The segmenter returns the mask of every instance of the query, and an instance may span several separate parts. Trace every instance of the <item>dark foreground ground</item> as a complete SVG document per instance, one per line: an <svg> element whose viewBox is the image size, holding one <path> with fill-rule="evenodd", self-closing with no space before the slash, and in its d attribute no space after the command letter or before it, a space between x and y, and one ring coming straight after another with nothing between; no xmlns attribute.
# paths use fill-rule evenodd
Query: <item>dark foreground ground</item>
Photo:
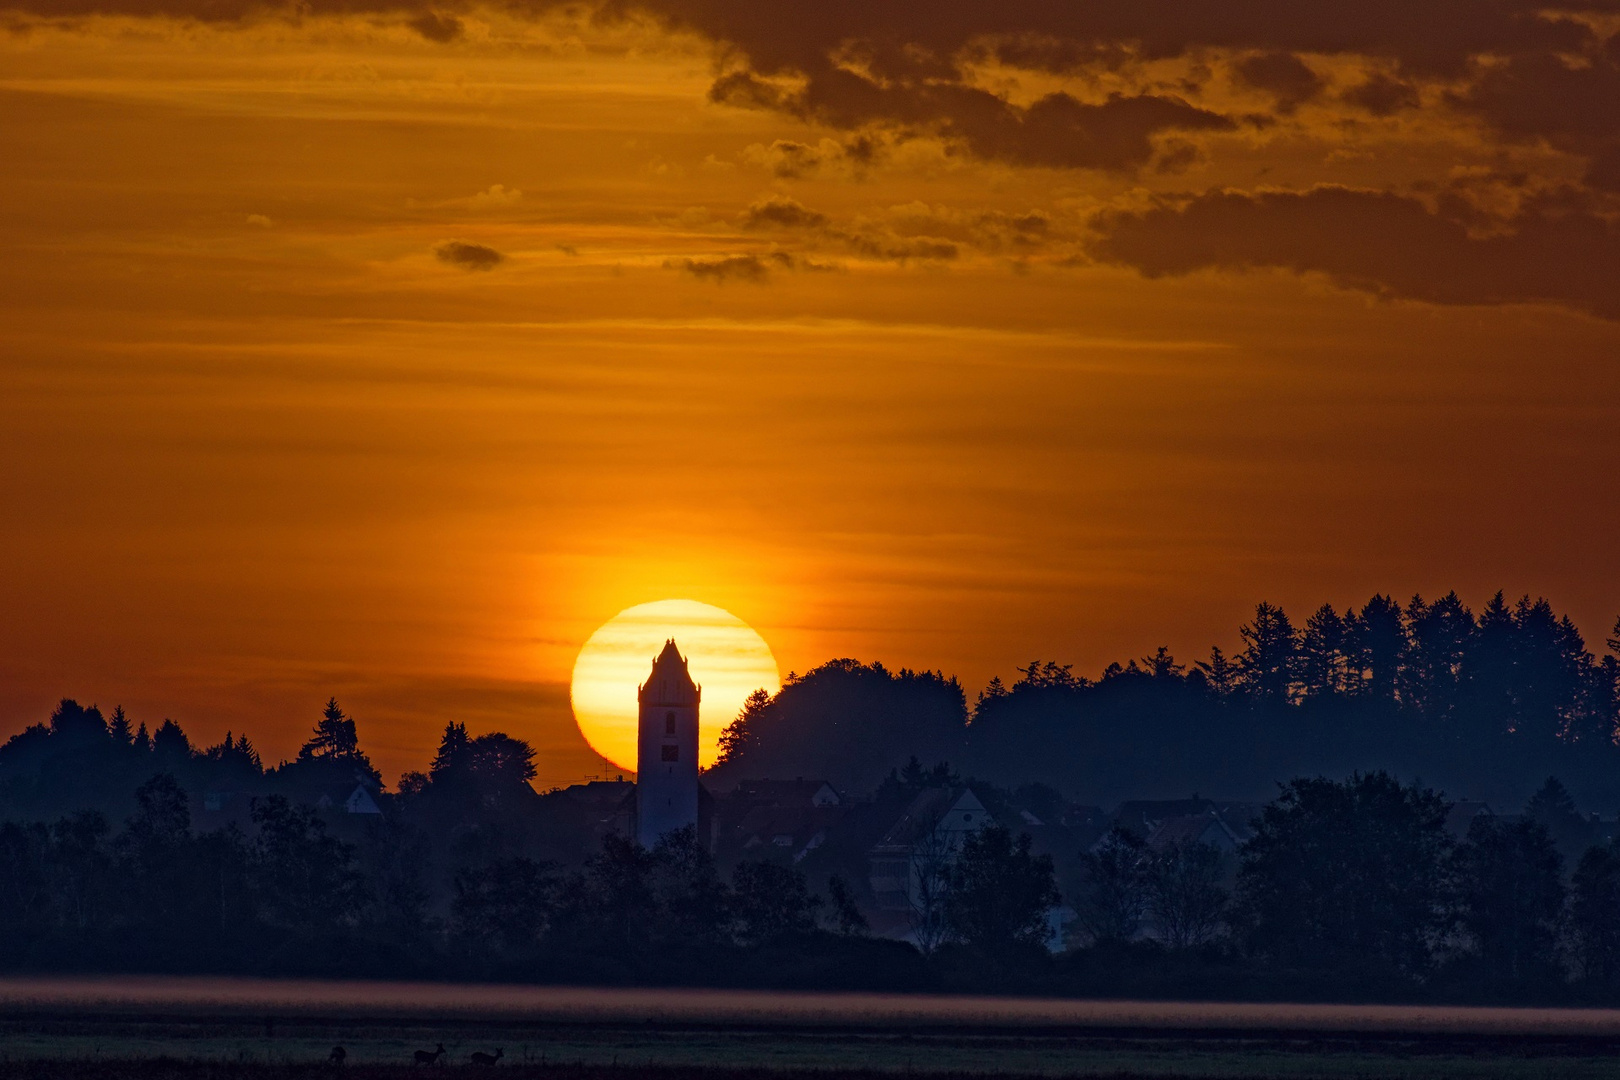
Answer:
<svg viewBox="0 0 1620 1080"><path fill-rule="evenodd" d="M1094 1002L866 995L781 995L669 990L581 990L388 984L156 979L152 980L0 980L0 1080L389 1080L451 1074L553 1080L1048 1080L1054 1077L1183 1078L1573 1078L1620 1077L1620 1012L1601 1010L1520 1010ZM439 1066L412 1065L413 1051L445 1047ZM504 1051L494 1069L468 1063L471 1053ZM342 1068L327 1061L337 1044L347 1051Z"/></svg>

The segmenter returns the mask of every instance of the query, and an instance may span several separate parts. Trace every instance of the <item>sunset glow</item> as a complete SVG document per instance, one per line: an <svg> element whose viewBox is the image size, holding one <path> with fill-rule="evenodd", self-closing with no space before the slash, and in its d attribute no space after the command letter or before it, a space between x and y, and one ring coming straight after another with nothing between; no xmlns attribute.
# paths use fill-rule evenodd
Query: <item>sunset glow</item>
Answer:
<svg viewBox="0 0 1620 1080"><path fill-rule="evenodd" d="M743 621L720 608L690 600L667 600L638 605L621 612L590 636L575 662L571 683L572 708L581 732L594 750L615 765L631 773L636 769L637 688L647 677L653 659L668 640L673 639L689 663L688 671L702 690L699 737L700 767L715 761L719 734L736 717L748 695L759 688L774 694L780 684L776 661L764 639Z"/></svg>
<svg viewBox="0 0 1620 1080"><path fill-rule="evenodd" d="M1455 589L1477 607L1498 589L1554 597L1591 636L1614 621L1620 461L1620 266L1620 42L1610 5L1283 5L1230 14L1183 3L876 4L514 3L0 0L0 564L0 736L42 721L63 695L182 725L200 742L251 729L267 759L293 755L328 696L341 699L390 783L429 757L448 721L520 736L535 745L542 787L602 771L570 710L571 668L605 613L651 596L700 596L750 615L789 670L845 656L954 674L973 692L1040 654L1092 675L1166 645L1185 664L1240 645L1235 629L1262 598L1296 609Z"/></svg>

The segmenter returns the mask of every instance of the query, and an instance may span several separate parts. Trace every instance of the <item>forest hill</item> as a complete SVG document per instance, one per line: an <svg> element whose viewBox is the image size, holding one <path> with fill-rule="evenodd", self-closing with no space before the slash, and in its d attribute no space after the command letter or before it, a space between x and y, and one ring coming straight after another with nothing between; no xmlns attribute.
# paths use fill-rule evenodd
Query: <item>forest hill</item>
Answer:
<svg viewBox="0 0 1620 1080"><path fill-rule="evenodd" d="M776 697L756 696L728 731L702 828L646 851L616 836L626 785L610 781L536 794L532 749L520 740L451 723L431 764L387 793L362 748L355 722L332 700L295 759L267 769L245 735L199 749L170 721L153 732L69 701L0 748L0 947L0 963L12 969L189 970L612 982L988 989L1150 995L1611 1000L1620 990L1620 863L1604 832L1541 767L1567 765L1584 799L1612 763L1615 657L1596 658L1546 603L1493 601L1477 619L1450 596L1436 604L1375 601L1342 615L1323 608L1298 632L1280 609L1261 605L1238 655L1184 668L1165 653L1083 680L1056 663L1031 663L1010 688L992 682L971 711L954 679L842 660L790 678ZM970 799L988 815L938 871L927 911L900 910L875 894L874 852L919 851L939 810ZM1416 760L1536 795L1461 805L1392 778ZM1124 804L1111 815L1077 798L1166 794L1183 775L1251 801ZM959 750L974 775L919 764L913 748ZM1283 759L1296 764L1262 780L1264 807L1243 778ZM1054 908L1070 916L1059 955L1047 954ZM1350 778L1293 780L1278 791L1273 778L1306 773ZM923 949L882 935L906 931Z"/></svg>
<svg viewBox="0 0 1620 1080"><path fill-rule="evenodd" d="M1548 775L1558 775L1580 801L1606 809L1620 806L1620 620L1599 660L1573 623L1542 599L1510 603L1499 592L1476 616L1453 592L1432 603L1416 596L1405 605L1380 595L1342 613L1325 604L1298 626L1282 608L1262 603L1239 632L1244 648L1230 658L1217 649L1197 664L1180 664L1164 649L1085 679L1057 662L1030 661L1010 688L995 678L970 707L959 682L938 672L899 670L842 659L788 679L775 697L755 695L722 739L723 758L705 779L716 790L752 776L818 776L851 791L872 790L892 766L908 759L961 762L977 777L1010 787L1037 781L1090 803L1211 791L1232 799L1265 800L1285 777L1381 768L1469 798L1518 807Z"/></svg>

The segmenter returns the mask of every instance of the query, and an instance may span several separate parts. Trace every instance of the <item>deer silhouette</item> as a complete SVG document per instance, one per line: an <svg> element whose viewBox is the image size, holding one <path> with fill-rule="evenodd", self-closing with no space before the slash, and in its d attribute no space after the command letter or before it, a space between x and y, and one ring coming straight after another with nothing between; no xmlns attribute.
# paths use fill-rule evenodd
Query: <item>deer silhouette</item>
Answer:
<svg viewBox="0 0 1620 1080"><path fill-rule="evenodd" d="M503 1048L498 1048L494 1055L481 1052L475 1052L470 1055L471 1064L483 1066L493 1066L503 1057L504 1052Z"/></svg>
<svg viewBox="0 0 1620 1080"><path fill-rule="evenodd" d="M439 1043L433 1052L418 1050L414 1052L414 1065L430 1065L437 1064L441 1056L446 1052L443 1044Z"/></svg>
<svg viewBox="0 0 1620 1080"><path fill-rule="evenodd" d="M339 1045L333 1047L329 1056L329 1062L335 1066L342 1066L346 1059L346 1051L343 1046Z"/></svg>

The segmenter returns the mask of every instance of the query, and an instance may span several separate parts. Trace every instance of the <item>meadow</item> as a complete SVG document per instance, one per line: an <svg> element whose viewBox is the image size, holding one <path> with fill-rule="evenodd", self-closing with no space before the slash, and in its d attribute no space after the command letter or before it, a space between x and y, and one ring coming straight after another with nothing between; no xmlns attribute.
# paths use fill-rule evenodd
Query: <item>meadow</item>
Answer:
<svg viewBox="0 0 1620 1080"><path fill-rule="evenodd" d="M491 1069L469 1063L471 1053L503 1051L495 1070L541 1080L817 1080L1058 1077L1207 1078L1575 1078L1620 1076L1620 1013L1608 1010L1194 1004L894 995L797 994L221 979L147 978L0 980L0 1080L277 1080L301 1077L388 1078L441 1068L482 1073ZM413 1053L442 1045L446 1051L434 1066L413 1065ZM345 1052L341 1067L328 1059L340 1044Z"/></svg>

